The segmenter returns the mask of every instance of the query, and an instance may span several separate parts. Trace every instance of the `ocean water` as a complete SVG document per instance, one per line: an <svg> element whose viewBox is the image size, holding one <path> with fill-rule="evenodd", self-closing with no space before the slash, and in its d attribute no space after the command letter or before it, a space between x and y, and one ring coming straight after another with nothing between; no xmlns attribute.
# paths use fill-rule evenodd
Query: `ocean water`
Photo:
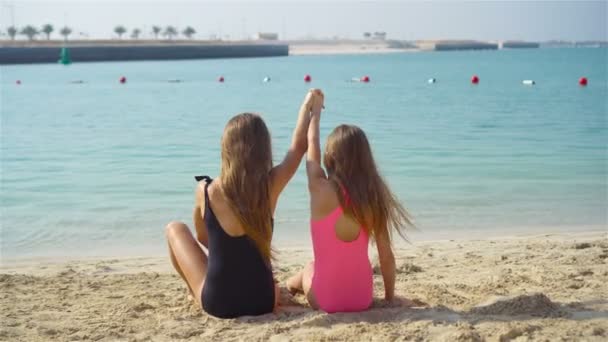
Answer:
<svg viewBox="0 0 608 342"><path fill-rule="evenodd" d="M367 133L382 174L415 217L421 236L444 233L465 237L476 232L482 236L532 231L607 229L608 225L608 94L607 49L579 48L452 52L430 52L377 55L303 56L272 58L150 62L79 63L68 66L54 65L0 66L1 146L1 253L4 258L42 256L134 255L165 253L163 226L170 220L182 220L190 224L196 174L219 174L219 142L224 125L232 115L245 111L261 112L272 132L275 161L279 161L287 149L302 98L309 87L320 87L326 92L326 107L322 119L322 140L339 123L359 124ZM276 213L275 244L308 244L308 198L303 164L282 195ZM370 84L346 82L361 75L370 75ZM472 74L480 75L480 85L474 86L468 82ZM576 84L581 75L590 79L587 88ZM535 79L536 86L522 86L522 79ZM310 85L301 80L307 72L314 78ZM128 78L127 85L117 83L122 74ZM215 81L220 74L227 78L223 85ZM168 83L167 79L182 79L183 83ZM261 81L266 75L273 79L268 84ZM431 76L439 81L435 84L426 83ZM69 83L81 79L83 84Z"/></svg>

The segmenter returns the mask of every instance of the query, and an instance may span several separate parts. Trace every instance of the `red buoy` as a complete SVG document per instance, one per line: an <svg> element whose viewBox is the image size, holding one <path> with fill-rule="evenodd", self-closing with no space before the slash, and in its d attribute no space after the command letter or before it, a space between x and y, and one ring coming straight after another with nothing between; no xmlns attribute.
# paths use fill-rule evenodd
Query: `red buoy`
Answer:
<svg viewBox="0 0 608 342"><path fill-rule="evenodd" d="M304 81L307 82L311 82L312 80L311 76L308 74L306 74L304 78Z"/></svg>
<svg viewBox="0 0 608 342"><path fill-rule="evenodd" d="M587 78L585 77L581 77L579 80L579 85L582 86L587 86L588 82Z"/></svg>
<svg viewBox="0 0 608 342"><path fill-rule="evenodd" d="M221 76L218 78L218 82L223 83L225 80L223 76Z"/></svg>
<svg viewBox="0 0 608 342"><path fill-rule="evenodd" d="M16 80L16 84L19 85L21 85L21 80Z"/></svg>
<svg viewBox="0 0 608 342"><path fill-rule="evenodd" d="M125 76L121 76L119 79L119 81L121 84L125 84L127 80Z"/></svg>
<svg viewBox="0 0 608 342"><path fill-rule="evenodd" d="M360 81L363 82L367 83L371 81L370 80L369 76L365 76L361 77Z"/></svg>
<svg viewBox="0 0 608 342"><path fill-rule="evenodd" d="M479 82L479 77L477 75L473 75L471 79L471 83L474 84L478 84Z"/></svg>

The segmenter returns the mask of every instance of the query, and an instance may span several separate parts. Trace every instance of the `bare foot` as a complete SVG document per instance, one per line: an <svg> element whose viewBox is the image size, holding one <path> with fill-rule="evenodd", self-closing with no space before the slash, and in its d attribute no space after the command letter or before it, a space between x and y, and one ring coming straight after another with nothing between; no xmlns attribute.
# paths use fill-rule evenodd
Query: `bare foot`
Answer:
<svg viewBox="0 0 608 342"><path fill-rule="evenodd" d="M285 287L280 287L279 301L279 305L282 306L289 306L298 305L298 303L292 298L298 293L297 290L294 294L289 288Z"/></svg>
<svg viewBox="0 0 608 342"><path fill-rule="evenodd" d="M290 280L292 279L288 279L285 283L285 289L293 296L303 293L302 289L292 286L290 286Z"/></svg>

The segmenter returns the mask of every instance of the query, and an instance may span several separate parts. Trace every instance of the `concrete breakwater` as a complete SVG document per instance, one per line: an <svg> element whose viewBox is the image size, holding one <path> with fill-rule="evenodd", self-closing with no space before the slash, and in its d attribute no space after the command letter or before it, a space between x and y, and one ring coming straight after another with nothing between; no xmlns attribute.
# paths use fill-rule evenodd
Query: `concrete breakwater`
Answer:
<svg viewBox="0 0 608 342"><path fill-rule="evenodd" d="M484 50L488 49L491 50L513 48L539 48L540 44L537 42L515 41L493 42L489 42L469 40L441 40L439 41L417 41L416 46L423 50L447 51L458 50Z"/></svg>
<svg viewBox="0 0 608 342"><path fill-rule="evenodd" d="M498 44L494 43L483 42L475 41L466 41L462 42L458 41L443 41L441 42L436 42L434 45L434 50L439 51L464 50L484 50L488 49L493 50L498 49Z"/></svg>
<svg viewBox="0 0 608 342"><path fill-rule="evenodd" d="M532 42L514 41L505 41L501 43L501 48L538 48L540 47L540 43L536 42Z"/></svg>
<svg viewBox="0 0 608 342"><path fill-rule="evenodd" d="M288 44L258 44L236 43L221 43L219 44L166 44L132 45L121 44L111 45L68 45L72 61L77 62L114 61L163 60L222 58L266 57L281 56L287 56L289 51ZM58 45L53 46L37 45L0 45L0 64L58 63L62 46Z"/></svg>

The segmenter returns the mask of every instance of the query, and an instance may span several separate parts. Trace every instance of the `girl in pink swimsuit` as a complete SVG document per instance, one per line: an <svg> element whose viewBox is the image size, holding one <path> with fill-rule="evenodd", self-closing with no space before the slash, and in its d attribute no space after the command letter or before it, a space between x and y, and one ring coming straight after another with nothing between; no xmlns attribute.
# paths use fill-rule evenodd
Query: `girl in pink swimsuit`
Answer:
<svg viewBox="0 0 608 342"><path fill-rule="evenodd" d="M287 288L293 293L303 292L313 308L322 310L328 313L362 311L371 307L373 294L373 274L368 255L369 239L374 240L377 245L381 271L384 280L385 300L390 301L394 300L395 261L391 246L391 231L396 230L402 237L404 227L412 225L409 214L399 202L379 174L367 139L363 131L356 126L342 125L335 128L327 140L323 161L327 174L321 167L321 156L319 136L320 111L312 116L308 131L307 172L311 203L311 231L315 260L287 281Z"/></svg>

